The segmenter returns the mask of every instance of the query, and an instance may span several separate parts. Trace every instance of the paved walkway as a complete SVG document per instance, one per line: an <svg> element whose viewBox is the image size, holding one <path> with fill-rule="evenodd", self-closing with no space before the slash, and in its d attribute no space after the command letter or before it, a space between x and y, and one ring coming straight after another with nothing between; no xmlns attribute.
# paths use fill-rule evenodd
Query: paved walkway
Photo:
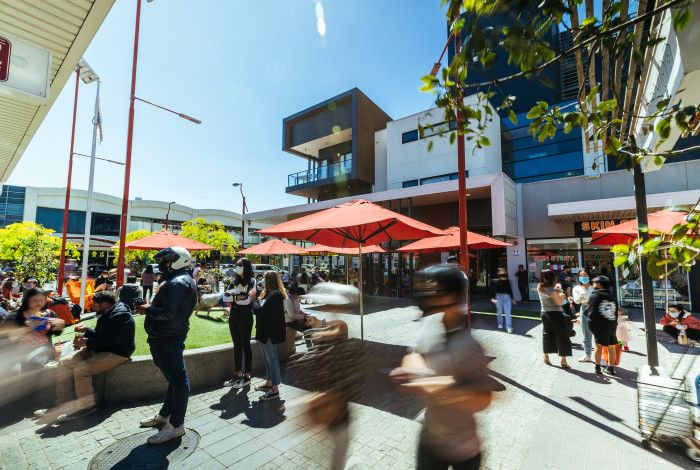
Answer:
<svg viewBox="0 0 700 470"><path fill-rule="evenodd" d="M495 330L495 317L483 315L474 318L474 333L494 359L490 365L494 375L507 386L489 409L479 415L480 431L483 438L484 469L586 469L633 468L638 469L695 468L678 447L654 447L650 452L642 449L637 429L635 375L636 366L645 362L643 333L638 322L633 323L631 353L624 353L618 379L599 378L593 374L592 365L576 362L581 350L576 350L571 372L541 364L541 325L538 321L515 319L515 334L509 335ZM186 424L202 435L199 449L177 467L211 469L230 467L239 469L276 468L327 469L332 442L330 436L312 427L304 414L304 390L284 384L282 406L257 401L258 392L243 393L221 388L194 394L191 399ZM395 309L390 301L372 309L375 313L365 316L365 335L371 356L366 392L352 407L352 439L349 450L350 460L358 468L412 468L415 461L415 448L420 425L414 419L421 409L420 403L399 391L379 370L395 366L419 328L417 309L397 300ZM139 432L138 420L158 410L158 403L139 403L107 408L81 421L43 430L28 419L21 419L0 429L0 468L14 469L84 469L94 454L117 440ZM695 355L681 354L663 338L659 348L663 364L696 370L700 364L694 364ZM358 315L319 313L319 316L341 318L348 322L351 336L360 336Z"/></svg>

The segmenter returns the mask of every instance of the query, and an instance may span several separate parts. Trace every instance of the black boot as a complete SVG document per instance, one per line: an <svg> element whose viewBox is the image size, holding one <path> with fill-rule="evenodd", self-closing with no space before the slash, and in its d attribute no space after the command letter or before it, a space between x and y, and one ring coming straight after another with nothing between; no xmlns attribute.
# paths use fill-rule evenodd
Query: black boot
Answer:
<svg viewBox="0 0 700 470"><path fill-rule="evenodd" d="M609 366L607 367L606 368L606 372L608 375L615 376L615 374L613 366Z"/></svg>
<svg viewBox="0 0 700 470"><path fill-rule="evenodd" d="M595 373L599 375L602 375L601 365L597 364L595 366Z"/></svg>

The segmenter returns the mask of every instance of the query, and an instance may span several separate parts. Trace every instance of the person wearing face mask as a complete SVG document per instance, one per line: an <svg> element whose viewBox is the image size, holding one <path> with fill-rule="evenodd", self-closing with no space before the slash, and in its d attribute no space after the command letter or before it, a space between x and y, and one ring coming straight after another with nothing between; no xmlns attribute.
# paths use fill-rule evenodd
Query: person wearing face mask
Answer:
<svg viewBox="0 0 700 470"><path fill-rule="evenodd" d="M464 319L468 287L467 278L458 265L433 265L419 272L416 279L415 294L423 314L421 329L414 348L403 358L401 366L389 373L393 380L401 384L404 390L415 394L425 401L426 407L424 422L419 441L416 468L420 470L445 470L449 468L473 470L480 469L481 455L481 441L478 434L475 414L489 406L495 391L503 391L505 387L489 375L488 361L480 344L467 330Z"/></svg>
<svg viewBox="0 0 700 470"><path fill-rule="evenodd" d="M228 319L229 329L234 347L234 375L231 379L224 382L224 387L242 388L249 385L251 381L252 357L251 338L253 323L253 301L257 293L257 285L250 260L241 257L234 268L236 276L232 284L227 289L225 294L233 298Z"/></svg>
<svg viewBox="0 0 700 470"><path fill-rule="evenodd" d="M587 271L580 270L578 280L579 284L573 287L572 292L572 297L571 301L577 314L581 327L583 338L582 342L585 355L579 359L579 362L592 362L592 334L589 328L589 318L582 313L588 305L590 297L594 290L590 282L590 277Z"/></svg>
<svg viewBox="0 0 700 470"><path fill-rule="evenodd" d="M666 314L661 318L659 322L665 332L677 340L680 332L677 326L680 325L687 327L685 331L688 338L694 341L700 341L700 321L691 314L685 311L681 305L670 305Z"/></svg>

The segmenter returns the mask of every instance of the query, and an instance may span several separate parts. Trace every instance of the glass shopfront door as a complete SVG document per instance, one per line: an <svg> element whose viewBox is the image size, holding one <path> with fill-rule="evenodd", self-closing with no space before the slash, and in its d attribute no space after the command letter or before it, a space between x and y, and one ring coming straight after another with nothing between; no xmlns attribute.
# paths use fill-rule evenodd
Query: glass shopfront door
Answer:
<svg viewBox="0 0 700 470"><path fill-rule="evenodd" d="M570 266L573 272L578 272L581 262L581 240L578 238L564 238L560 239L535 239L527 241L527 264L529 291L530 300L538 300L537 286L540 274L543 269L551 269L557 272L563 270L564 266Z"/></svg>

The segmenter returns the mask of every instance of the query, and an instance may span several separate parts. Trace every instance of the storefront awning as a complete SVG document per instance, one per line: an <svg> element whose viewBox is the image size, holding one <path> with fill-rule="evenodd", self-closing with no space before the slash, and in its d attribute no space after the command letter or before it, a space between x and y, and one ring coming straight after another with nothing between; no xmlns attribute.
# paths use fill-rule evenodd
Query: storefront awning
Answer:
<svg viewBox="0 0 700 470"><path fill-rule="evenodd" d="M76 0L59 2L50 0L16 0L8 2L0 2L0 36L7 35L9 39L14 39L51 52L51 65L49 75L50 84L48 98L42 103L28 101L4 92L0 83L0 170L0 181L6 181L10 175L71 74L111 8L115 0ZM10 62L11 68L14 55Z"/></svg>
<svg viewBox="0 0 700 470"><path fill-rule="evenodd" d="M636 216L634 197L630 196L613 198L579 201L563 203L548 204L548 216L558 221L578 221L604 219L613 219L632 218ZM686 191L651 194L647 196L647 203L650 211L659 210L665 208L686 208L695 204L700 198L700 190L690 190Z"/></svg>

